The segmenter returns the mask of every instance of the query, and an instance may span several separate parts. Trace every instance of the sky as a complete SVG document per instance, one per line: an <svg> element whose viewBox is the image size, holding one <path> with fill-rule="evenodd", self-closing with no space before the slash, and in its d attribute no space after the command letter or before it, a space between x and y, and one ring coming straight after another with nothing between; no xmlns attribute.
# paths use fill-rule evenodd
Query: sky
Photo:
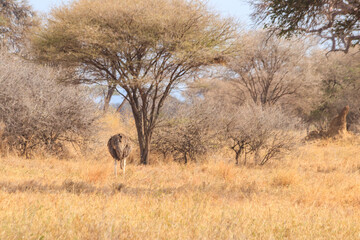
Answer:
<svg viewBox="0 0 360 240"><path fill-rule="evenodd" d="M209 0L209 4L211 8L225 16L229 16L234 17L244 24L248 26L251 22L249 15L250 15L251 11L249 4L244 0ZM28 0L29 3L35 10L46 13L53 7L62 3L68 2L70 0Z"/></svg>

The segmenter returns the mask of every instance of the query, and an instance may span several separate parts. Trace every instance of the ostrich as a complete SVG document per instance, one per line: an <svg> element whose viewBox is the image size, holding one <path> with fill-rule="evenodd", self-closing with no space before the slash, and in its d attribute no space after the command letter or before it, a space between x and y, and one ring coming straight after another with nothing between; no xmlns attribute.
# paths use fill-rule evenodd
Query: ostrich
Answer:
<svg viewBox="0 0 360 240"><path fill-rule="evenodd" d="M123 173L125 176L126 159L129 155L131 151L131 147L129 138L122 134L116 134L110 138L107 145L109 151L111 155L114 159L115 161L114 166L115 176L117 176L117 161L120 161L120 168L123 169Z"/></svg>

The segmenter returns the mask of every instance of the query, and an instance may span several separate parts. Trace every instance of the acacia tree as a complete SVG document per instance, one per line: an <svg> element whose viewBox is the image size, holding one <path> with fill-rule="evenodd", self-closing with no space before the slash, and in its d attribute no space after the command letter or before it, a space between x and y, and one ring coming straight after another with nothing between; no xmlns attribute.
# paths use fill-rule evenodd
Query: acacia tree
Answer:
<svg viewBox="0 0 360 240"><path fill-rule="evenodd" d="M269 0L257 0L252 3L255 9L253 16L258 22L265 22L265 26L279 31L280 35L290 36L299 33L304 33L317 34L323 39L331 42L330 51L341 51L348 52L349 48L360 43L360 0Z"/></svg>
<svg viewBox="0 0 360 240"><path fill-rule="evenodd" d="M152 135L165 100L177 85L185 80L202 66L215 63L230 51L229 42L234 36L234 25L230 19L222 19L216 14L209 11L202 1L170 0L78 0L68 5L53 10L47 24L34 38L33 44L36 52L41 60L53 61L67 65L76 66L84 72L83 81L89 83L102 81L107 78L109 85L114 84L126 93L122 95L130 104L136 125L142 165L147 164L148 160Z"/></svg>
<svg viewBox="0 0 360 240"><path fill-rule="evenodd" d="M242 45L239 54L230 58L227 64L229 71L228 79L235 84L235 86L250 96L254 103L264 105L272 105L276 103L281 99L287 96L295 94L297 90L305 81L305 74L306 70L304 64L306 49L304 44L296 39L292 40L285 40L279 39L274 36L269 37L263 32L251 32L246 34L241 40Z"/></svg>

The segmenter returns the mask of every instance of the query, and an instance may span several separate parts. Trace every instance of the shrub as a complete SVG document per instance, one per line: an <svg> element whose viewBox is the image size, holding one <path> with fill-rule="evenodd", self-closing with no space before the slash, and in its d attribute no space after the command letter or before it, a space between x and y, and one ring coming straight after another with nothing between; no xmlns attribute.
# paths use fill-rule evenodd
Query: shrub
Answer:
<svg viewBox="0 0 360 240"><path fill-rule="evenodd" d="M0 119L4 126L2 130L2 142L6 141L10 148L17 151L22 155L29 157L35 152L33 151L40 149L53 154L59 154L63 153L65 143L82 144L88 140L93 132L95 122L97 118L96 109L94 102L90 97L89 91L82 87L78 86L61 84L56 81L61 75L60 71L27 62L4 53L0 53L0 86L2 90L0 94Z"/></svg>
<svg viewBox="0 0 360 240"><path fill-rule="evenodd" d="M347 117L348 129L356 133L360 133L360 103L358 95L359 95L360 81L360 56L355 49L348 54L338 53L333 53L325 57L322 51L320 56L314 57L314 69L320 82L318 91L315 95L316 97L312 102L311 108L304 113L307 113L306 119L310 127L314 128L318 131L326 131L328 126L331 121L346 105L350 105L350 111Z"/></svg>
<svg viewBox="0 0 360 240"><path fill-rule="evenodd" d="M198 156L206 153L217 145L217 132L212 126L214 113L205 108L201 105L194 105L186 106L184 104L180 110L162 121L162 123L156 130L153 139L153 148L164 155L164 158L167 154L171 154L176 159L183 159L186 164L190 160L196 161Z"/></svg>
<svg viewBox="0 0 360 240"><path fill-rule="evenodd" d="M296 143L296 130L300 125L300 121L298 119L287 116L283 112L279 107L273 106L260 106L253 104L249 104L241 107L234 113L229 113L228 119L226 123L226 136L231 141L230 145L236 154L236 163L238 164L240 159L243 154L252 154L255 164L263 165L271 159L279 156L280 154L289 149ZM246 163L246 155L245 157L244 164Z"/></svg>

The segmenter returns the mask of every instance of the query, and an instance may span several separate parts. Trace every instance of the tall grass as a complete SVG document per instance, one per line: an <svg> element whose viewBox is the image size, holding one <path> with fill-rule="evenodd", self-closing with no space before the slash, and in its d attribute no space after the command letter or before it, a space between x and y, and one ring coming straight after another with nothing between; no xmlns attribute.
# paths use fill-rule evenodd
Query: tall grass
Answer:
<svg viewBox="0 0 360 240"><path fill-rule="evenodd" d="M156 164L145 167L130 164L125 176L114 177L112 157L105 155L100 159L79 159L68 161L53 159L40 159L26 160L15 157L8 157L0 160L0 239L360 239L360 157L358 153L360 139L354 138L343 141L322 141L301 147L280 161L260 167L236 166L221 159L209 159L208 163L183 165L175 163Z"/></svg>

